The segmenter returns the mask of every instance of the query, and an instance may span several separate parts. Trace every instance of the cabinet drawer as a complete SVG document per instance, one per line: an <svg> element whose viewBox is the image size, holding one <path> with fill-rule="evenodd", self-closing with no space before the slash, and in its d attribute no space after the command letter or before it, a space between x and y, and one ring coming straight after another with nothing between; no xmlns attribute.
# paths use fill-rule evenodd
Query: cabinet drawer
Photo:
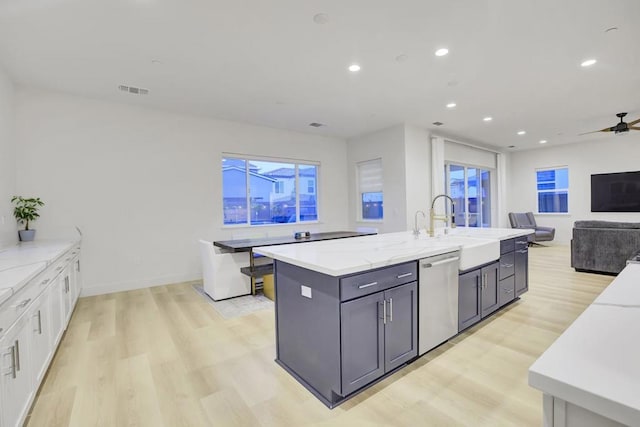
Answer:
<svg viewBox="0 0 640 427"><path fill-rule="evenodd" d="M19 319L22 314L28 310L31 305L43 290L44 289L36 285L32 281L27 284L19 291L2 305L2 309L0 312L0 329L2 329L1 335L7 332L8 329Z"/></svg>
<svg viewBox="0 0 640 427"><path fill-rule="evenodd" d="M512 252L515 250L515 240L517 239L509 239L505 240L500 241L500 253L503 254L507 253Z"/></svg>
<svg viewBox="0 0 640 427"><path fill-rule="evenodd" d="M528 243L527 236L520 236L522 237L515 238L515 251L520 250L527 249L528 247Z"/></svg>
<svg viewBox="0 0 640 427"><path fill-rule="evenodd" d="M359 297L390 288L399 285L415 281L417 280L417 262L413 261L407 263L401 264L347 277L340 279L341 301L343 301Z"/></svg>
<svg viewBox="0 0 640 427"><path fill-rule="evenodd" d="M503 280L500 280L499 285L499 305L502 306L513 300L515 296L515 279L513 275Z"/></svg>
<svg viewBox="0 0 640 427"><path fill-rule="evenodd" d="M505 254L500 256L499 280L502 280L508 277L513 275L515 270L514 267L514 253L513 252Z"/></svg>

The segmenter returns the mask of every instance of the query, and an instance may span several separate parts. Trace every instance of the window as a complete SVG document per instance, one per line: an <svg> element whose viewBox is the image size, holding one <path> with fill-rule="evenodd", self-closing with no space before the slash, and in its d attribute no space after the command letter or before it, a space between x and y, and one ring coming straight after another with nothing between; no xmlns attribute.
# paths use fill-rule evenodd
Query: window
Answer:
<svg viewBox="0 0 640 427"><path fill-rule="evenodd" d="M383 202L382 179L382 163L381 158L369 161L357 163L358 179L358 190L360 197L360 220L383 220Z"/></svg>
<svg viewBox="0 0 640 427"><path fill-rule="evenodd" d="M225 225L237 225L241 224L258 225L312 221L317 221L318 215L316 195L318 171L319 165L223 157L222 162L223 217ZM307 185L303 188L307 190L313 186L313 192L297 191L302 178Z"/></svg>
<svg viewBox="0 0 640 427"><path fill-rule="evenodd" d="M447 175L446 180L448 183L448 194L455 202L455 215L456 225L468 227L491 227L491 171L489 170L476 167L470 167L453 164L447 164L446 171ZM449 207L448 202L446 205L448 211Z"/></svg>
<svg viewBox="0 0 640 427"><path fill-rule="evenodd" d="M568 167L558 168L540 169L536 170L537 191L538 201L538 213L568 213Z"/></svg>

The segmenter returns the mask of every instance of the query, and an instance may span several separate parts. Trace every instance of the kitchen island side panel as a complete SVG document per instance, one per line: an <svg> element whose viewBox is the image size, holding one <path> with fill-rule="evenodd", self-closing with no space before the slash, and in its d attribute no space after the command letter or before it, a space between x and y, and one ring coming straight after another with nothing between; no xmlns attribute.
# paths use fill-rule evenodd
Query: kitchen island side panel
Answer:
<svg viewBox="0 0 640 427"><path fill-rule="evenodd" d="M276 302L277 353L278 361L293 371L310 386L332 403L341 392L340 359L340 318L339 279L276 260L275 272Z"/></svg>

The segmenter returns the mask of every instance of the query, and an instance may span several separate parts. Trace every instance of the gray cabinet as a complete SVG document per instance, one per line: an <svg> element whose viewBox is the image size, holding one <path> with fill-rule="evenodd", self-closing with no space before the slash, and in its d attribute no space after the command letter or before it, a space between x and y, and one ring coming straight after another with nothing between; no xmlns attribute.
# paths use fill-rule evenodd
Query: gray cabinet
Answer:
<svg viewBox="0 0 640 427"><path fill-rule="evenodd" d="M481 310L481 298L480 291L481 289L480 276L481 278L480 269L468 272L459 275L458 318L459 332L481 320L482 315Z"/></svg>
<svg viewBox="0 0 640 427"><path fill-rule="evenodd" d="M277 362L328 406L333 407L351 394L406 363L417 356L417 262L411 262L343 277L334 277L275 260Z"/></svg>
<svg viewBox="0 0 640 427"><path fill-rule="evenodd" d="M342 384L342 393L346 395L351 393L400 366L417 356L417 283L413 282L383 292L379 292L341 304Z"/></svg>
<svg viewBox="0 0 640 427"><path fill-rule="evenodd" d="M492 313L500 307L499 288L498 284L499 266L499 262L496 262L481 268L481 310L483 318Z"/></svg>
<svg viewBox="0 0 640 427"><path fill-rule="evenodd" d="M515 282L515 296L518 297L528 291L528 246L527 239L523 237L523 238L516 239L516 245L514 262L515 266L514 280Z"/></svg>

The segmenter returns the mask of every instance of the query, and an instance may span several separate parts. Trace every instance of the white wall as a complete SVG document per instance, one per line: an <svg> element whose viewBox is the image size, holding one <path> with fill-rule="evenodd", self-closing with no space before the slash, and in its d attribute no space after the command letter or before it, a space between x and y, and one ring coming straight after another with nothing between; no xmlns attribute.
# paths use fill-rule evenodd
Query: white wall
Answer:
<svg viewBox="0 0 640 427"><path fill-rule="evenodd" d="M15 150L16 145L15 141L14 128L15 119L14 112L14 87L11 81L2 68L0 66L0 248L14 245L17 241L17 225L12 213L12 205L10 201L11 197L16 194L16 169L15 161L16 157Z"/></svg>
<svg viewBox="0 0 640 427"><path fill-rule="evenodd" d="M350 228L369 227L377 228L380 233L406 230L406 220L407 216L406 205L406 197L404 125L397 125L368 135L348 140L349 212ZM381 158L383 171L383 221L378 222L370 221L358 221L358 204L360 200L357 193L357 162Z"/></svg>
<svg viewBox="0 0 640 427"><path fill-rule="evenodd" d="M425 129L415 126L405 125L405 169L406 191L406 225L405 229L414 229L416 211L420 210L425 213L426 218L419 217L419 228L428 228L428 221L429 209L432 197L431 172L431 140L430 133Z"/></svg>
<svg viewBox="0 0 640 427"><path fill-rule="evenodd" d="M537 203L535 169L539 168L559 166L569 166L569 215L535 215L538 225L551 226L556 228L556 244L566 244L570 242L573 224L576 220L587 220L591 219L640 222L640 213L590 213L590 174L640 170L640 132L631 131L628 135L614 135L602 140L584 143L579 143L511 153L510 174L508 178L509 202L509 211L516 212L536 211Z"/></svg>
<svg viewBox="0 0 640 427"><path fill-rule="evenodd" d="M41 91L25 90L17 93L17 189L20 193L41 197L46 204L36 227L41 238L52 235L60 229L71 229L76 225L83 229L84 295L96 294L200 278L201 270L196 239L203 238L213 240L230 239L239 233L278 235L292 234L294 230L327 231L347 228L346 143L342 140L217 120L187 116ZM320 161L320 224L262 227L255 229L222 228L221 187L221 152Z"/></svg>

